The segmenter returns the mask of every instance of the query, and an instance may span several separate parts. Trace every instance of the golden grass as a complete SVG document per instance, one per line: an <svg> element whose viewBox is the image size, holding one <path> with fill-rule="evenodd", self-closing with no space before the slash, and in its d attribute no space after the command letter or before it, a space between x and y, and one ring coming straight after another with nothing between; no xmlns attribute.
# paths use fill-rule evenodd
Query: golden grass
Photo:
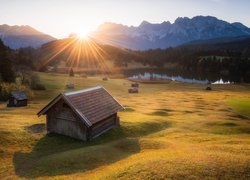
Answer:
<svg viewBox="0 0 250 180"><path fill-rule="evenodd" d="M170 178L181 179L212 179L216 178L233 179L250 179L250 120L242 114L235 105L228 103L239 99L248 101L250 97L250 85L214 85L213 91L204 91L205 86L174 82L167 84L140 84L140 94L130 94L126 92L131 83L124 79L112 79L108 81L102 81L102 77L90 77L86 78L78 77L70 78L64 75L40 73L42 82L46 84L47 91L35 91L34 96L27 107L17 108L7 108L4 103L0 103L0 178L14 179L18 178L59 179L162 179ZM46 117L37 118L36 113L54 97L60 92L68 91L64 88L67 83L76 83L76 90L98 85L102 85L128 109L119 113L121 120L121 126L103 135L91 142L86 143L63 136L53 134L49 135L40 130L32 133L31 129L39 125L43 126ZM244 112L250 113L245 108Z"/></svg>

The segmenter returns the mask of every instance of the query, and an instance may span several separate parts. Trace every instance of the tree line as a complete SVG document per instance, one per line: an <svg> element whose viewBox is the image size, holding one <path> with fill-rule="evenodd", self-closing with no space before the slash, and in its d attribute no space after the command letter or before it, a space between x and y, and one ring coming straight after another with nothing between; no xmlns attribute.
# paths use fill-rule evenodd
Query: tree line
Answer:
<svg viewBox="0 0 250 180"><path fill-rule="evenodd" d="M250 47L246 46L239 48L226 48L222 45L215 48L211 47L201 48L197 47L193 48L190 46L185 46L173 48L161 49L152 49L144 51L137 51L119 48L108 45L99 45L103 52L99 57L93 56L88 58L97 59L93 62L98 62L101 58L107 60L111 60L114 62L114 66L127 68L131 62L138 62L146 66L154 67L167 68L167 64L174 64L176 69L183 69L196 72L229 74L233 75L236 74L244 77L247 82L250 82ZM13 82L17 75L24 77L27 70L37 71L35 70L45 71L48 65L56 66L61 61L65 61L70 55L72 49L74 49L73 45L57 56L48 63L46 65L45 60L48 59L48 55L57 53L59 49L63 44L68 43L69 39L65 40L60 40L43 45L40 49L27 48L23 48L16 50L12 50L4 45L2 41L0 41L0 81ZM72 66L85 66L84 62L85 56L83 56L79 64L72 64ZM98 64L94 65L98 68Z"/></svg>

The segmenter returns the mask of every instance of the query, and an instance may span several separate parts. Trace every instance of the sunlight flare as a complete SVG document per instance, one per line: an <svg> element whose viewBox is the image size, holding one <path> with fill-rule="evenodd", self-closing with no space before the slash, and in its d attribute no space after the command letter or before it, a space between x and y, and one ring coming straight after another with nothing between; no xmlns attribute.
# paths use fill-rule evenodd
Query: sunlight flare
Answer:
<svg viewBox="0 0 250 180"><path fill-rule="evenodd" d="M89 35L91 30L87 28L82 28L76 31L76 36L80 39L88 39Z"/></svg>

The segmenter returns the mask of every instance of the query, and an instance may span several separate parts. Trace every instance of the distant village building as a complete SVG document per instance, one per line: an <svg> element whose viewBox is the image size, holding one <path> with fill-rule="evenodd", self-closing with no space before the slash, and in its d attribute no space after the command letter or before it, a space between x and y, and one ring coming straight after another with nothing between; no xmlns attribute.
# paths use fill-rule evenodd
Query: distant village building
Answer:
<svg viewBox="0 0 250 180"><path fill-rule="evenodd" d="M60 94L56 97L37 114L39 116L46 114L46 118L47 132L51 132L69 136L75 138L80 139L86 141L90 140L119 125L119 118L116 113L124 107L110 95L104 87L98 86L96 87L87 89L73 92L63 93Z"/></svg>
<svg viewBox="0 0 250 180"><path fill-rule="evenodd" d="M16 107L27 106L28 98L28 97L25 92L21 91L12 91L8 99L7 106L8 107Z"/></svg>

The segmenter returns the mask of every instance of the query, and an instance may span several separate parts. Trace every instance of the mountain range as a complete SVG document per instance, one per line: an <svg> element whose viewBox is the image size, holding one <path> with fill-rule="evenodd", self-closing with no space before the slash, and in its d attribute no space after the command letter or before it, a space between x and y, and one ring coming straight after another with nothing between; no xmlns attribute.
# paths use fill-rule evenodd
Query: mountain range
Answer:
<svg viewBox="0 0 250 180"><path fill-rule="evenodd" d="M102 43L107 43L112 45L130 49L139 50L174 47L178 46L191 41L200 40L206 40L210 39L231 37L246 36L250 36L250 28L238 22L234 23L230 23L216 18L211 16L197 16L192 18L182 17L177 18L174 23L170 23L169 21L158 24L154 24L144 21L137 27L133 26L126 26L121 24L109 23L105 23L99 26L97 30L90 35L97 40Z"/></svg>
<svg viewBox="0 0 250 180"><path fill-rule="evenodd" d="M20 26L14 25L16 26L11 26L4 24L2 25L0 25L0 38L4 43L6 45L13 49L17 49L23 47L32 47L37 48L41 46L42 44L55 40L55 38L51 36L38 31L35 29L29 26Z"/></svg>
<svg viewBox="0 0 250 180"><path fill-rule="evenodd" d="M37 69L42 70L48 66L58 66L65 68L70 66L77 67L82 67L91 69L100 68L108 61L112 62L116 67L127 67L127 64L134 62L140 63L145 65L148 64L159 67L165 62L172 63L177 63L184 64L188 62L194 62L202 57L212 56L231 57L250 57L250 36L238 36L240 37L220 38L205 40L192 41L174 48L149 50L145 51L137 51L120 48L115 46L97 43L94 39L89 38L89 41L79 41L79 39L75 37L71 37L50 42L43 45L36 52L38 58L36 58L42 66Z"/></svg>
<svg viewBox="0 0 250 180"><path fill-rule="evenodd" d="M107 22L99 26L96 31L91 33L90 37L102 44L108 44L114 46L135 50L142 50L173 47L179 46L194 41L201 41L213 39L223 40L238 37L245 37L250 36L250 28L238 22L234 23L230 23L211 16L196 16L192 18L182 17L177 18L173 24L167 21L158 24L154 24L144 21L138 26L126 26L121 24L111 23ZM38 31L29 26L10 26L5 24L0 26L0 37L6 45L13 49L17 49L21 47L31 47L38 48L43 44L55 40L55 38L51 36Z"/></svg>

